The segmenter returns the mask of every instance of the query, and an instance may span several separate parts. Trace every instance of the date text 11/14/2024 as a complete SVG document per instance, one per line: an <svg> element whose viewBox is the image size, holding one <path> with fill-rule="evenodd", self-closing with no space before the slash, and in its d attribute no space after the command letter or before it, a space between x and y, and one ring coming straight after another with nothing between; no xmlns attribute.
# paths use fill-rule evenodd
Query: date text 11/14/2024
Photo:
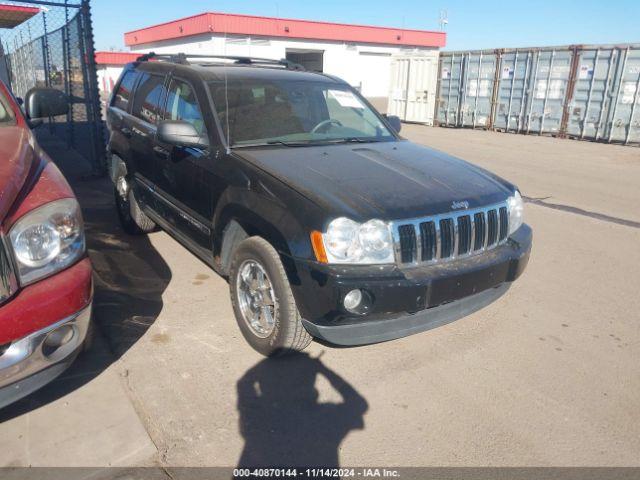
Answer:
<svg viewBox="0 0 640 480"><path fill-rule="evenodd" d="M396 478L400 476L398 470L382 468L258 468L250 469L242 468L233 470L233 478L269 477L274 478L366 478Z"/></svg>

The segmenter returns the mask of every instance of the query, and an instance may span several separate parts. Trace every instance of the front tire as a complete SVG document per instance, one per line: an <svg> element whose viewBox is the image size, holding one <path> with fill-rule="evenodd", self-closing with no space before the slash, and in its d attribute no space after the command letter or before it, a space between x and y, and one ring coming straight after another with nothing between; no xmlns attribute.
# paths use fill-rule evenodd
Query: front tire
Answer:
<svg viewBox="0 0 640 480"><path fill-rule="evenodd" d="M277 252L265 239L255 236L242 241L237 247L231 264L229 280L231 299L236 320L243 335L249 344L257 351L266 356L277 356L303 350L310 343L312 338L303 326L283 265Z"/></svg>
<svg viewBox="0 0 640 480"><path fill-rule="evenodd" d="M139 205L131 188L128 190L127 199L123 198L116 187L114 187L115 200L118 214L121 224L125 232L132 235L140 235L153 232L156 228L156 224L143 212Z"/></svg>

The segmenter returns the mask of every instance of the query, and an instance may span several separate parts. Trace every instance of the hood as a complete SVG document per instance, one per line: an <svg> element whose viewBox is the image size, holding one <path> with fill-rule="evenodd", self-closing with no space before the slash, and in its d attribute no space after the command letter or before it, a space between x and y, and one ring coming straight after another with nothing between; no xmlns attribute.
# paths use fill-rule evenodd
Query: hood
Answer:
<svg viewBox="0 0 640 480"><path fill-rule="evenodd" d="M405 141L302 147L290 147L239 149L233 152L278 178L335 215L344 215L358 221L374 218L390 220L425 216L452 211L452 202L468 202L470 208L485 206L505 200L513 190L513 185L486 171L469 163L435 150Z"/></svg>
<svg viewBox="0 0 640 480"><path fill-rule="evenodd" d="M22 188L34 162L35 155L31 139L31 134L29 130L21 126L4 126L0 128L0 220L4 219L8 211L11 207L16 197Z"/></svg>

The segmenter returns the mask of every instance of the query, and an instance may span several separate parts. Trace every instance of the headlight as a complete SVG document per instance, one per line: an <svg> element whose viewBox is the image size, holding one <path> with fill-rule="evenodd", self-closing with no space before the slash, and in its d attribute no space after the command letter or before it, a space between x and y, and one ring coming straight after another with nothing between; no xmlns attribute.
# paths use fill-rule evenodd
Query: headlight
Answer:
<svg viewBox="0 0 640 480"><path fill-rule="evenodd" d="M356 264L386 264L394 262L393 245L391 234L388 224L380 220L370 220L363 224L358 223L346 218L339 218L332 221L329 225L326 232L320 235L319 232L315 232L321 238L328 263ZM317 243L311 234L317 256L321 259L318 254Z"/></svg>
<svg viewBox="0 0 640 480"><path fill-rule="evenodd" d="M31 283L65 268L79 259L85 253L85 241L82 218L79 206L75 199L69 198L51 202L28 213L15 223L11 229L9 235L18 269L19 278L22 285Z"/></svg>
<svg viewBox="0 0 640 480"><path fill-rule="evenodd" d="M516 190L514 195L508 198L507 203L508 208L509 212L509 234L513 233L523 224L524 203L520 194L519 191Z"/></svg>

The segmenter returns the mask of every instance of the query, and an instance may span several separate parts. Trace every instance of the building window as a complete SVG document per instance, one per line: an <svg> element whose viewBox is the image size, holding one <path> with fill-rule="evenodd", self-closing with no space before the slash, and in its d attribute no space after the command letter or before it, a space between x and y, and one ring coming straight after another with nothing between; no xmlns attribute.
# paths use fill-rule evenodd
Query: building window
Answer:
<svg viewBox="0 0 640 480"><path fill-rule="evenodd" d="M318 50L300 50L286 49L286 59L301 65L308 71L323 72L323 57L324 51Z"/></svg>

